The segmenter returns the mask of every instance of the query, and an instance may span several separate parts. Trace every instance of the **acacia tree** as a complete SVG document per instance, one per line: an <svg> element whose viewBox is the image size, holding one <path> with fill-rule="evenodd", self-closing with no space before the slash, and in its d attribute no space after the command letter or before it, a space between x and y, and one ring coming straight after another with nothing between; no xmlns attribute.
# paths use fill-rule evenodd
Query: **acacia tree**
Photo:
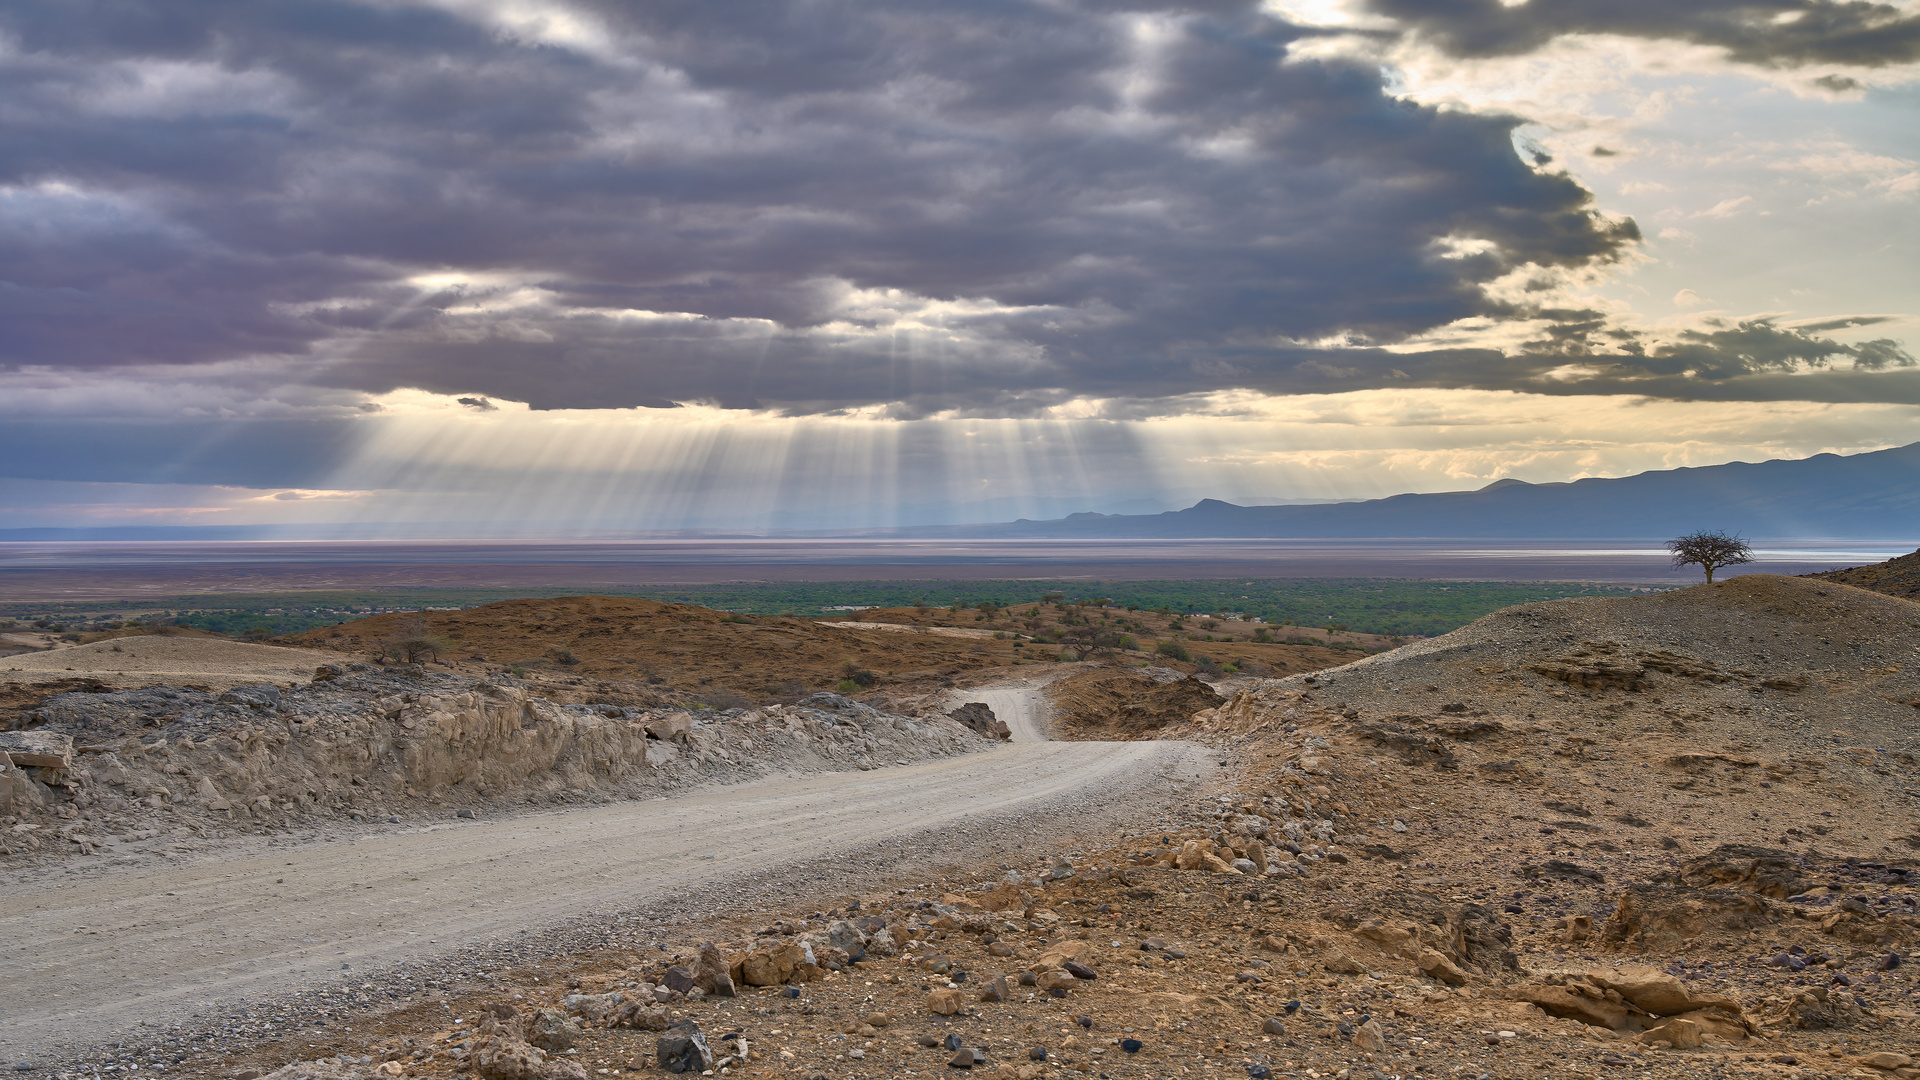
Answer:
<svg viewBox="0 0 1920 1080"><path fill-rule="evenodd" d="M1679 569L1687 565L1700 565L1704 569L1707 583L1712 584L1716 568L1755 562L1750 546L1744 539L1720 531L1685 535L1667 542L1666 546L1672 555L1673 569Z"/></svg>

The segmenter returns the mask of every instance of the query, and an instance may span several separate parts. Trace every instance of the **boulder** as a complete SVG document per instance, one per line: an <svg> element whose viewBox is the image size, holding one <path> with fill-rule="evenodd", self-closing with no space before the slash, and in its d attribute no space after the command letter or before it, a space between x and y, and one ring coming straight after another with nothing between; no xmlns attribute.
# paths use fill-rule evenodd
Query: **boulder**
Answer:
<svg viewBox="0 0 1920 1080"><path fill-rule="evenodd" d="M1622 892L1599 935L1602 946L1617 950L1641 952L1668 952L1686 948L1701 937L1714 932L1743 932L1768 926L1780 919L1767 899L1754 892L1730 889L1708 890L1657 885L1635 885Z"/></svg>
<svg viewBox="0 0 1920 1080"><path fill-rule="evenodd" d="M669 1030L656 1041L656 1059L659 1067L671 1073L691 1073L697 1075L708 1072L714 1068L714 1056L702 1032L690 1021L684 1021Z"/></svg>
<svg viewBox="0 0 1920 1080"><path fill-rule="evenodd" d="M262 1080L390 1080L371 1065L362 1065L356 1059L327 1058L290 1063L266 1075Z"/></svg>
<svg viewBox="0 0 1920 1080"><path fill-rule="evenodd" d="M646 1000L637 1000L624 1003L606 1017L606 1027L631 1030L664 1031L669 1027L670 1013L665 1006Z"/></svg>
<svg viewBox="0 0 1920 1080"><path fill-rule="evenodd" d="M582 1031L580 1023L559 1009L548 1007L536 1011L527 1026L527 1042L547 1052L560 1052L570 1049Z"/></svg>
<svg viewBox="0 0 1920 1080"><path fill-rule="evenodd" d="M1003 881L992 890L977 899L976 903L984 910L989 912L1012 911L1021 911L1032 905L1032 899L1017 883L1010 881Z"/></svg>
<svg viewBox="0 0 1920 1080"><path fill-rule="evenodd" d="M1378 1021L1370 1018L1356 1029L1352 1037L1352 1043L1358 1049L1367 1053L1383 1053L1386 1049L1385 1033Z"/></svg>
<svg viewBox="0 0 1920 1080"><path fill-rule="evenodd" d="M563 1007L567 1013L581 1017L590 1023L605 1023L614 1012L619 1009L623 1002L623 994L616 992L591 995L572 994L564 998Z"/></svg>
<svg viewBox="0 0 1920 1080"><path fill-rule="evenodd" d="M40 786L22 770L14 766L7 755L0 753L0 812L22 812L41 808L46 801Z"/></svg>
<svg viewBox="0 0 1920 1080"><path fill-rule="evenodd" d="M1091 956L1093 947L1090 941L1075 939L1067 939L1047 946L1035 961L1032 968L1036 972L1048 970L1063 969L1070 963L1085 963Z"/></svg>
<svg viewBox="0 0 1920 1080"><path fill-rule="evenodd" d="M71 769L73 753L73 738L69 735L41 730L0 731L0 752L15 766L26 768Z"/></svg>
<svg viewBox="0 0 1920 1080"><path fill-rule="evenodd" d="M1670 1044L1674 1049L1697 1049L1703 1042L1701 1026L1687 1019L1673 1017L1641 1033L1637 1040L1644 1045L1663 1040Z"/></svg>
<svg viewBox="0 0 1920 1080"><path fill-rule="evenodd" d="M675 712L662 717L656 718L645 723L642 728L650 739L683 742L687 741L693 729L693 720L690 714L685 712Z"/></svg>
<svg viewBox="0 0 1920 1080"><path fill-rule="evenodd" d="M580 1065L569 1060L546 1061L546 1052L526 1042L523 1018L516 1015L501 1019L490 1012L482 1014L477 1036L469 1047L469 1063L474 1074L485 1080L584 1080L586 1073Z"/></svg>
<svg viewBox="0 0 1920 1080"><path fill-rule="evenodd" d="M1652 968L1595 969L1586 973L1586 981L1604 990L1613 990L1635 1006L1654 1016L1675 1016L1710 1007L1718 1007L1738 1012L1742 1006L1734 999L1720 994L1695 993L1674 975Z"/></svg>
<svg viewBox="0 0 1920 1080"><path fill-rule="evenodd" d="M788 943L771 948L756 949L747 953L741 966L743 981L750 986L778 986L792 981L802 966L809 963L806 952L800 945Z"/></svg>
<svg viewBox="0 0 1920 1080"><path fill-rule="evenodd" d="M949 712L947 716L978 734L1003 741L1010 740L1011 731L1004 722L997 719L990 706L981 702L968 702Z"/></svg>
<svg viewBox="0 0 1920 1080"><path fill-rule="evenodd" d="M1682 865L1675 876L1679 884L1699 888L1731 888L1776 898L1783 898L1803 892L1807 880L1791 854L1782 850L1735 844L1723 844L1705 855L1691 859Z"/></svg>
<svg viewBox="0 0 1920 1080"><path fill-rule="evenodd" d="M1468 974L1444 955L1433 949L1425 949L1420 952L1417 962L1419 970L1431 977L1450 986L1460 986L1466 983Z"/></svg>
<svg viewBox="0 0 1920 1080"><path fill-rule="evenodd" d="M842 919L831 922L826 931L827 943L852 955L863 949L867 941L868 935L861 931L859 927L850 921Z"/></svg>
<svg viewBox="0 0 1920 1080"><path fill-rule="evenodd" d="M693 984L710 995L729 998L735 996L735 987L730 974L730 965L712 942L702 942L699 946L698 955L691 972Z"/></svg>
<svg viewBox="0 0 1920 1080"><path fill-rule="evenodd" d="M1528 1002L1553 1016L1611 1030L1637 1030L1640 1026L1637 1013L1624 1004L1610 1001L1604 995L1584 993L1578 985L1534 985L1516 987L1510 992L1516 999Z"/></svg>
<svg viewBox="0 0 1920 1080"><path fill-rule="evenodd" d="M679 752L675 746L663 741L649 740L643 755L644 763L649 767L656 769L664 768L678 758Z"/></svg>

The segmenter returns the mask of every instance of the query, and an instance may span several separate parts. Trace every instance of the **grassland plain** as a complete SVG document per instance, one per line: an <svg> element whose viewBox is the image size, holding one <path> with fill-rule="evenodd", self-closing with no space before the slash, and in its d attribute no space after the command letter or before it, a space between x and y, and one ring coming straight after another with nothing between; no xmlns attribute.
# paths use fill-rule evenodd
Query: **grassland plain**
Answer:
<svg viewBox="0 0 1920 1080"><path fill-rule="evenodd" d="M1269 622L1323 628L1334 624L1360 633L1433 637L1509 605L1579 596L1622 596L1653 591L1651 587L1574 582L1502 582L1376 578L1240 578L1224 580L1172 579L1143 581L951 580L888 580L809 582L744 582L621 589L390 589L182 595L155 600L0 603L0 620L84 625L159 615L194 627L232 635L289 635L394 611L465 609L503 600L594 594L643 598L756 615L795 614L806 617L841 608L973 605L981 602L1024 605L1056 592L1070 600L1108 599L1116 606L1175 612L1237 612Z"/></svg>

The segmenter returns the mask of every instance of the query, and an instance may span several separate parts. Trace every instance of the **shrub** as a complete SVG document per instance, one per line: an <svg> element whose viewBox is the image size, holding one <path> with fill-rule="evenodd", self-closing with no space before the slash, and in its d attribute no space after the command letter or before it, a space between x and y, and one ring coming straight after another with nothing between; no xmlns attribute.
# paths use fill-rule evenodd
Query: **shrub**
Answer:
<svg viewBox="0 0 1920 1080"><path fill-rule="evenodd" d="M570 649L562 647L549 650L548 656L564 666L572 666L579 663L579 659Z"/></svg>
<svg viewBox="0 0 1920 1080"><path fill-rule="evenodd" d="M835 687L836 691L842 694L851 694L857 692L860 688L859 684L850 678L841 680Z"/></svg>
<svg viewBox="0 0 1920 1080"><path fill-rule="evenodd" d="M1193 658L1191 653L1183 643L1176 639L1167 639L1159 642L1155 651L1159 654L1183 662L1192 662Z"/></svg>
<svg viewBox="0 0 1920 1080"><path fill-rule="evenodd" d="M734 709L750 709L754 703L747 696L735 690L724 687L712 687L699 694L700 703L718 711L724 711Z"/></svg>
<svg viewBox="0 0 1920 1080"><path fill-rule="evenodd" d="M516 665L509 668L510 674L517 678L523 678L527 676L529 670L525 667Z"/></svg>

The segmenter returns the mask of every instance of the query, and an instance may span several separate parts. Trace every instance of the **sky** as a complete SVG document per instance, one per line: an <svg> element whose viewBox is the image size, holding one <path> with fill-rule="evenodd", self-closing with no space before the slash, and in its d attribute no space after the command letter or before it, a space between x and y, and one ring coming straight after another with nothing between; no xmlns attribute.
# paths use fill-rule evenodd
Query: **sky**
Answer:
<svg viewBox="0 0 1920 1080"><path fill-rule="evenodd" d="M1173 509L1207 497L1247 503L1356 498L1883 448L1920 440L1920 4L1817 0L1194 0L571 2L545 0L11 0L0 22L0 525L393 524L460 535L854 528Z"/></svg>

